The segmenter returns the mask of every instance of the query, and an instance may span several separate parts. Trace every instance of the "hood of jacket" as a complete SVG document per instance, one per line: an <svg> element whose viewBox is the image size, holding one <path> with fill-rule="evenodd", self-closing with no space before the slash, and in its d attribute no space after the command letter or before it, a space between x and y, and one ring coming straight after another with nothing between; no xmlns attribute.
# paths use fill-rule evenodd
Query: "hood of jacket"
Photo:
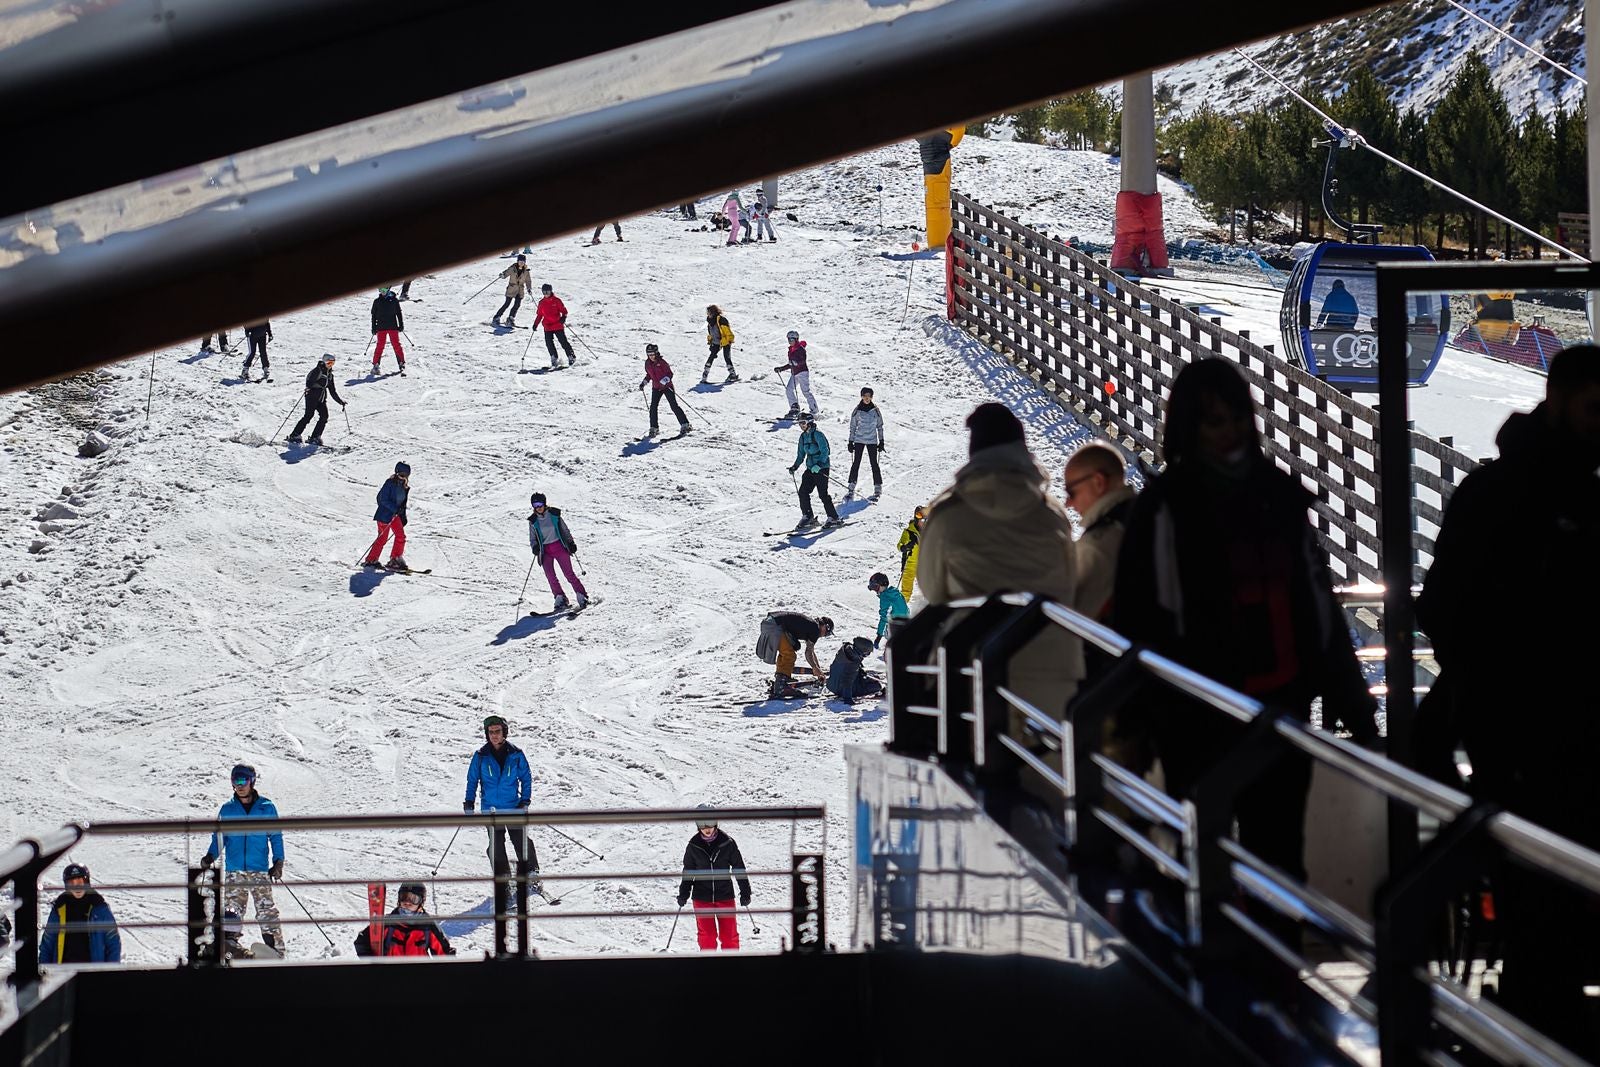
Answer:
<svg viewBox="0 0 1600 1067"><path fill-rule="evenodd" d="M980 450L957 472L954 483L948 491L985 517L1002 521L1014 518L1034 509L1047 492L1050 477L1039 465L1023 442L1009 442Z"/></svg>

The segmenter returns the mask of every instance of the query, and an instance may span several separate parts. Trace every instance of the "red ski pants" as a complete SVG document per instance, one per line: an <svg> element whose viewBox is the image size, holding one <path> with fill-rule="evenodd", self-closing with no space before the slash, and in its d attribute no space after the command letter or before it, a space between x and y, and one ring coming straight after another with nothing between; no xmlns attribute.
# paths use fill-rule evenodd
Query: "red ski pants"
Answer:
<svg viewBox="0 0 1600 1067"><path fill-rule="evenodd" d="M398 362L403 369L405 361L405 354L401 345L399 331L391 330L383 330L376 333L376 345L373 358L374 368L379 365L385 346L386 341L393 346Z"/></svg>
<svg viewBox="0 0 1600 1067"><path fill-rule="evenodd" d="M701 950L713 951L718 948L719 934L722 950L737 950L739 946L735 901L731 900L712 902L693 900L696 913L698 943Z"/></svg>
<svg viewBox="0 0 1600 1067"><path fill-rule="evenodd" d="M394 541L390 559L403 557L406 540L403 526L399 517L397 516L387 523L379 522L377 536L366 555L366 563L377 563L384 546L392 533Z"/></svg>

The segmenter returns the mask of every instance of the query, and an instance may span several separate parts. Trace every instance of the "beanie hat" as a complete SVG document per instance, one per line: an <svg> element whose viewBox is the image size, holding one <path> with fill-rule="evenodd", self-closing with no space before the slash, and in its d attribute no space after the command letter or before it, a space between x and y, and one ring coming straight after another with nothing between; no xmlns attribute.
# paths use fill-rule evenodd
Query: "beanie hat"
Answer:
<svg viewBox="0 0 1600 1067"><path fill-rule="evenodd" d="M974 454L983 449L1012 442L1020 442L1025 439L1022 424L1005 405L995 402L988 402L977 407L965 421L970 431L969 454Z"/></svg>
<svg viewBox="0 0 1600 1067"><path fill-rule="evenodd" d="M411 469L410 464L404 461L398 461L395 466L395 474L400 475L405 475L409 476Z"/></svg>
<svg viewBox="0 0 1600 1067"><path fill-rule="evenodd" d="M547 503L547 499L545 494L541 492L536 492L531 494L530 501L530 505L536 507Z"/></svg>

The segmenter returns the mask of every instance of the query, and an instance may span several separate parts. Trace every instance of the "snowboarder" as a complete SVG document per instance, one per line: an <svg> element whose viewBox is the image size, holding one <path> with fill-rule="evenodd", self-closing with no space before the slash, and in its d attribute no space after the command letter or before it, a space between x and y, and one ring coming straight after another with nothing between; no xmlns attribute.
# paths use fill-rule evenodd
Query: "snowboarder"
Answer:
<svg viewBox="0 0 1600 1067"><path fill-rule="evenodd" d="M739 244L740 226L742 211L742 203L736 190L730 192L725 199L723 206L723 213L728 222L729 230L728 246Z"/></svg>
<svg viewBox="0 0 1600 1067"><path fill-rule="evenodd" d="M368 550L363 566L376 567L385 544L392 534L394 542L387 568L391 570L409 570L403 556L406 541L405 529L411 468L406 461L396 462L393 474L380 488L377 494L377 507L374 518L378 525L377 537Z"/></svg>
<svg viewBox="0 0 1600 1067"><path fill-rule="evenodd" d="M698 946L705 951L724 950L737 950L740 946L734 897L734 880L738 881L740 906L748 907L751 899L751 889L744 860L734 839L720 830L714 816L707 815L696 821L697 830L686 846L683 862L683 872L678 894L678 905L680 910L692 897L696 914ZM719 876L716 871L727 871Z"/></svg>
<svg viewBox="0 0 1600 1067"><path fill-rule="evenodd" d="M737 381L738 377L731 359L731 347L735 338L728 320L717 305L708 305L706 310L707 338L709 353L703 370L702 383L708 382L710 370L720 350L728 369L727 383Z"/></svg>
<svg viewBox="0 0 1600 1067"><path fill-rule="evenodd" d="M914 510L913 516L901 534L897 544L902 563L900 581L900 590L907 603L911 598L914 588L921 537L921 531L926 512L925 506L917 506Z"/></svg>
<svg viewBox="0 0 1600 1067"><path fill-rule="evenodd" d="M287 439L289 443L302 444L301 435L313 416L317 416L318 420L308 442L313 445L322 446L322 434L328 418L326 399L330 395L343 408L346 404L337 392L333 374L335 356L326 353L307 375L304 393L305 411Z"/></svg>
<svg viewBox="0 0 1600 1067"><path fill-rule="evenodd" d="M400 333L404 330L403 312L398 299L391 287L383 286L372 304L371 317L372 333L376 338L371 374L375 377L380 372L381 358L387 341L394 348L399 372L403 375L405 371L405 354L400 342Z"/></svg>
<svg viewBox="0 0 1600 1067"><path fill-rule="evenodd" d="M504 325L511 328L516 326L515 317L520 307L524 293L532 297L531 272L526 264L526 255L519 254L513 264L500 273L499 277L508 279L505 291L505 300L492 317L491 324L497 327L502 325L500 318L509 308L510 312Z"/></svg>
<svg viewBox="0 0 1600 1067"><path fill-rule="evenodd" d="M886 575L881 572L875 572L869 579L868 589L879 597L879 620L873 647L879 647L887 632L890 619L900 619L909 617L910 612L905 598L900 590L891 586Z"/></svg>
<svg viewBox="0 0 1600 1067"><path fill-rule="evenodd" d="M769 241L775 244L776 238L771 221L771 210L764 198L764 194L758 193L755 203L750 212L751 217L755 225L754 240L760 242L764 231Z"/></svg>
<svg viewBox="0 0 1600 1067"><path fill-rule="evenodd" d="M790 406L786 418L793 419L800 415L799 396L803 392L809 406L808 410L813 419L817 413L817 405L809 385L806 342L801 340L797 331L791 330L787 333L788 344L787 363L774 367L774 373L780 373L787 369L790 373L786 391Z"/></svg>
<svg viewBox="0 0 1600 1067"><path fill-rule="evenodd" d="M769 693L771 699L786 699L805 695L794 686L793 677L797 655L803 652L814 678L825 678L815 651L816 642L834 632L834 623L824 615L814 619L795 612L772 612L763 622L763 631L775 631L777 636L776 671Z"/></svg>
<svg viewBox="0 0 1600 1067"><path fill-rule="evenodd" d="M525 811L531 803L531 770L524 752L508 741L509 729L507 721L499 715L490 715L483 720L485 744L473 754L467 774L464 813L473 814L481 792L484 813ZM539 867L536 851L523 826L488 826L489 845L486 849L496 878L502 878L511 872L505 847L507 834L517 859L518 904L524 904L530 892L540 892L542 887L537 878Z"/></svg>
<svg viewBox="0 0 1600 1067"><path fill-rule="evenodd" d="M597 245L601 243L601 234L606 224L602 223L596 227L591 240L591 245ZM623 241L623 237L619 222L615 221L610 223L615 232L616 240L619 242Z"/></svg>
<svg viewBox="0 0 1600 1067"><path fill-rule="evenodd" d="M656 344L646 344L646 357L644 367L644 375L638 387L642 392L647 383L653 388L649 411L650 426L646 436L653 437L658 433L658 410L661 399L665 398L674 415L678 418L681 435L690 432L691 426L677 402L672 381L672 372L670 366L661 355Z"/></svg>
<svg viewBox="0 0 1600 1067"><path fill-rule="evenodd" d="M847 500L854 496L861 459L864 451L868 454L874 485L871 499L878 500L882 492L882 479L878 462L878 452L886 452L881 411L875 407L873 389L865 386L861 391L858 406L851 414L848 439L852 458L848 479L846 496Z"/></svg>
<svg viewBox="0 0 1600 1067"><path fill-rule="evenodd" d="M576 553L577 546L568 527L562 518L560 509L548 507L544 493L536 492L531 494L530 501L533 511L528 518L530 546L545 575L554 599L553 611L565 611L571 607L556 574L556 566L559 565L577 596L577 607L580 611L590 603L585 588L573 569L572 558Z"/></svg>
<svg viewBox="0 0 1600 1067"><path fill-rule="evenodd" d="M253 898L256 918L265 945L282 955L284 951L284 942L277 909L272 896L271 880L281 878L285 860L282 833L228 833L220 835L214 833L207 851L200 860L201 869L209 869L221 853L224 857L225 885L223 892L225 906L242 918ZM218 820L276 819L279 815L273 802L259 794L255 787L257 772L251 765L239 764L233 767L230 777L234 796L219 809Z"/></svg>
<svg viewBox="0 0 1600 1067"><path fill-rule="evenodd" d="M551 361L552 369L559 367L560 363L556 350L556 342L559 342L566 355L568 368L577 362L572 348L566 337L565 328L568 313L564 303L555 295L551 284L545 283L541 288L543 295L536 308L535 326L543 326L545 333L545 342Z"/></svg>
<svg viewBox="0 0 1600 1067"><path fill-rule="evenodd" d="M82 864L70 863L65 867L62 878L65 889L52 903L38 946L39 964L106 963L121 963L121 942L112 911L102 896L90 887L90 870Z"/></svg>
<svg viewBox="0 0 1600 1067"><path fill-rule="evenodd" d="M828 491L829 477L829 446L826 437L818 430L813 415L801 416L800 423L802 430L797 443L796 459L790 468L791 475L804 464L805 470L797 487L803 517L794 529L800 530L816 526L817 522L811 507L810 497L814 488L822 503L828 518L823 527L830 528L842 524Z"/></svg>
<svg viewBox="0 0 1600 1067"><path fill-rule="evenodd" d="M381 927L381 933L375 945L369 929L363 929L353 942L357 956L436 956L456 954L448 939L424 909L427 889L422 883L407 883L399 886L397 904Z"/></svg>
<svg viewBox="0 0 1600 1067"><path fill-rule="evenodd" d="M858 699L880 695L884 690L884 685L878 677L864 669L864 658L873 651L874 643L863 637L857 637L841 646L830 667L826 683L828 690L840 698L852 703Z"/></svg>
<svg viewBox="0 0 1600 1067"><path fill-rule="evenodd" d="M263 378L270 378L270 368L266 344L273 339L270 322L265 321L245 328L245 335L248 342L248 352L240 377L248 380L250 367L259 353Z"/></svg>

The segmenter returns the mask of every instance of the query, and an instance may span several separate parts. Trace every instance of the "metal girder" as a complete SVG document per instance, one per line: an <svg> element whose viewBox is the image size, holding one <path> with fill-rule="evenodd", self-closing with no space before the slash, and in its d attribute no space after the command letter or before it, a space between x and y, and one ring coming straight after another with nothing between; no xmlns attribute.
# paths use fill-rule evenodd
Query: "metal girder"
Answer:
<svg viewBox="0 0 1600 1067"><path fill-rule="evenodd" d="M840 156L1372 6L1365 0L1313 0L1297 5L1254 5L1231 10L1228 16L1179 0L864 0L777 5L628 49L565 64L525 78L527 96L486 126L450 134L451 100L423 106L269 150L294 165L294 177L227 195L141 223L151 192L112 190L88 201L91 215L119 219L107 233L47 252L26 245L24 258L0 269L0 352L17 357L0 364L0 389L19 387L504 250L511 241L538 240ZM381 139L389 131L399 148L360 150L346 163L341 140ZM245 139L259 143L260 116L235 115ZM292 56L296 43L267 23L258 31ZM484 34L480 5L464 5L462 17ZM440 137L418 142L415 131L439 121ZM690 63L698 50L720 57L715 63ZM0 257L7 251L5 226L0 224Z"/></svg>

